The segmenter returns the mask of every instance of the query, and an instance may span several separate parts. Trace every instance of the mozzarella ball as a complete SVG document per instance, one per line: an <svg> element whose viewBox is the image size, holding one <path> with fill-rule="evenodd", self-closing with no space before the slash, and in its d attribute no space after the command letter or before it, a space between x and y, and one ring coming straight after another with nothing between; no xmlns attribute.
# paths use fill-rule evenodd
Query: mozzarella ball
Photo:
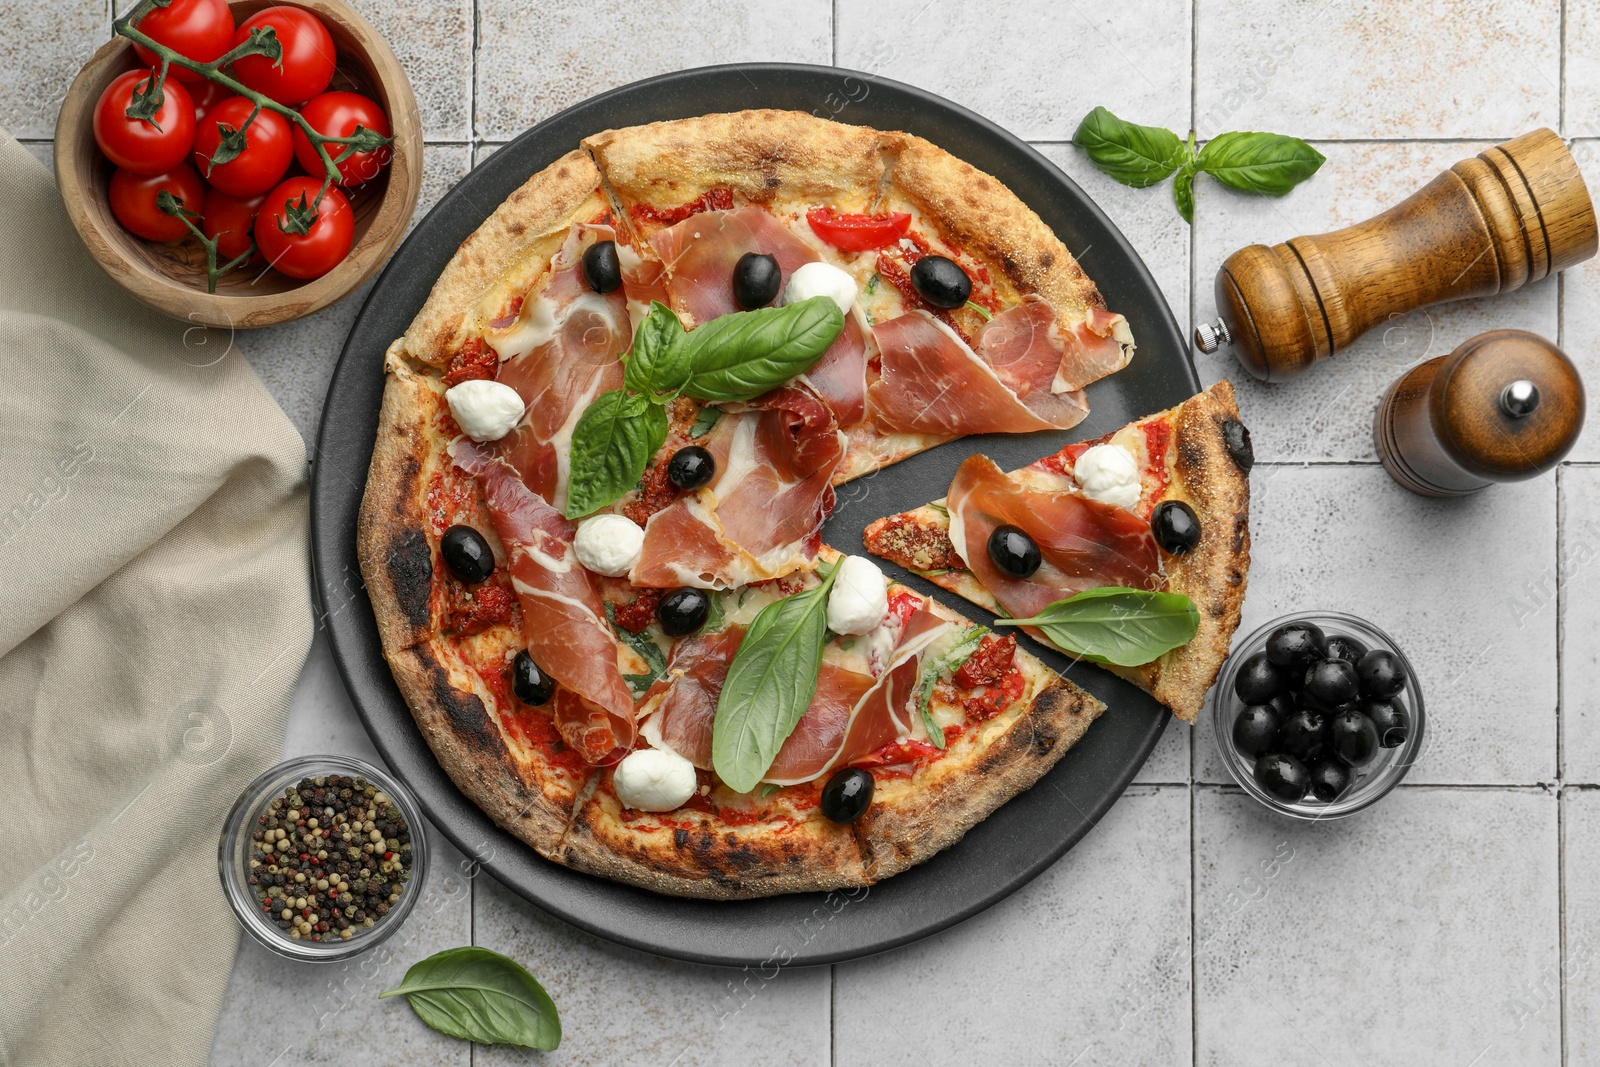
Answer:
<svg viewBox="0 0 1600 1067"><path fill-rule="evenodd" d="M593 573L615 577L626 575L641 556L644 537L643 529L625 516L614 514L600 514L585 519L578 525L574 541L574 549L580 564Z"/></svg>
<svg viewBox="0 0 1600 1067"><path fill-rule="evenodd" d="M784 296L784 304L793 304L818 296L827 296L836 303L844 314L849 315L857 296L856 280L849 273L821 261L803 264L791 274Z"/></svg>
<svg viewBox="0 0 1600 1067"><path fill-rule="evenodd" d="M1091 447L1081 455L1074 466L1074 477L1086 496L1101 503L1130 510L1137 505L1141 494L1141 484L1138 466L1132 454L1125 448L1116 444L1099 444Z"/></svg>
<svg viewBox="0 0 1600 1067"><path fill-rule="evenodd" d="M625 807L641 811L664 812L681 807L697 790L698 782L694 765L688 760L670 751L652 748L633 751L620 762L614 770L613 785L618 798Z"/></svg>
<svg viewBox="0 0 1600 1067"><path fill-rule="evenodd" d="M877 566L865 557L847 556L839 564L840 570L829 595L827 606L827 624L829 629L838 634L859 635L866 634L876 629L888 613L888 582Z"/></svg>
<svg viewBox="0 0 1600 1067"><path fill-rule="evenodd" d="M473 440L481 443L497 440L511 431L520 421L526 406L516 390L502 383L484 379L475 379L459 383L447 390L445 397L453 417L464 433Z"/></svg>

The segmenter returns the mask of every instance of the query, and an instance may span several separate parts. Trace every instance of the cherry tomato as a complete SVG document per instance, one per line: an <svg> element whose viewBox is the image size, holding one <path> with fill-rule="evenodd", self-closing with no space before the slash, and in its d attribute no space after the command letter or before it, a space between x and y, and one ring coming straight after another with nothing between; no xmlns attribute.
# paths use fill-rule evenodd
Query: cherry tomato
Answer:
<svg viewBox="0 0 1600 1067"><path fill-rule="evenodd" d="M221 101L233 95L232 91L219 83L205 79L187 86L194 104L197 123L209 109Z"/></svg>
<svg viewBox="0 0 1600 1067"><path fill-rule="evenodd" d="M312 99L300 109L302 117L319 133L325 136L347 137L352 135L358 125L386 137L392 133L389 123L378 103L365 96L350 92L326 92ZM391 158L391 147L386 145L374 150L359 152L336 164L342 179L338 183L348 187L361 185L375 177ZM297 125L293 131L295 157L308 173L319 176L324 173L323 164L309 138ZM344 146L330 143L326 148L332 158L337 159Z"/></svg>
<svg viewBox="0 0 1600 1067"><path fill-rule="evenodd" d="M235 27L233 15L225 0L173 0L168 6L151 9L135 27L159 43L192 60L209 63L219 58L233 46ZM206 80L200 75L171 64L168 75L186 83L198 83ZM142 62L152 67L159 66L160 58L144 46L135 44L135 50Z"/></svg>
<svg viewBox="0 0 1600 1067"><path fill-rule="evenodd" d="M188 158L195 136L195 116L191 97L182 85L169 79L163 86L164 100L153 121L128 118L126 111L131 104L133 91L152 76L149 70L128 71L114 79L98 99L93 116L93 133L101 150L116 166L142 174L159 174L169 171Z"/></svg>
<svg viewBox="0 0 1600 1067"><path fill-rule="evenodd" d="M321 182L310 177L296 176L285 180L268 195L257 216L254 239L271 266L292 277L311 280L326 273L347 256L353 241L354 219L349 203L337 187L330 187L325 193L306 234L285 231L284 224L291 204L298 206L303 198L307 206L315 201Z"/></svg>
<svg viewBox="0 0 1600 1067"><path fill-rule="evenodd" d="M211 161L222 143L221 124L238 130L250 117L256 106L246 97L234 96L215 105L199 125L195 139L194 164L214 188L233 196L248 197L262 194L273 188L283 177L293 157L293 144L289 122L276 112L261 110L244 130L246 147L231 160L212 166Z"/></svg>
<svg viewBox="0 0 1600 1067"><path fill-rule="evenodd" d="M213 190L206 195L204 216L201 228L206 237L218 239L217 252L219 265L232 260L250 249L255 219L266 197L240 198Z"/></svg>
<svg viewBox="0 0 1600 1067"><path fill-rule="evenodd" d="M272 26L282 47L281 66L260 55L242 57L232 65L238 81L280 103L294 105L307 101L327 88L334 73L336 58L335 45L325 26L313 15L299 8L275 6L260 11L240 25L235 35L234 46L244 43L255 27Z"/></svg>
<svg viewBox="0 0 1600 1067"><path fill-rule="evenodd" d="M908 213L899 212L874 215L840 213L829 207L818 207L807 212L807 221L814 234L840 251L856 252L885 248L907 233L911 217Z"/></svg>
<svg viewBox="0 0 1600 1067"><path fill-rule="evenodd" d="M194 213L203 214L206 202L205 187L197 172L186 163L181 163L165 174L147 175L120 168L114 172L109 184L109 204L116 219L129 231L151 241L165 242L180 239L189 232L183 222L161 211L157 205L157 196L163 190L169 191Z"/></svg>

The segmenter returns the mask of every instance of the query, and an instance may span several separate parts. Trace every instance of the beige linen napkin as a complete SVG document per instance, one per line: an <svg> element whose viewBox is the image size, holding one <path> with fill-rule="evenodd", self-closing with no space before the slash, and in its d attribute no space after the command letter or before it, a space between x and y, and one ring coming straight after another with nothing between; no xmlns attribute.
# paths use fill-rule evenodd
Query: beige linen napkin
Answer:
<svg viewBox="0 0 1600 1067"><path fill-rule="evenodd" d="M220 824L244 783L280 757L288 699L311 634L303 443L223 331L205 331L159 316L124 294L90 260L69 224L49 172L0 131L0 603L0 791L0 1065L203 1064L240 935L220 891L216 856Z"/></svg>

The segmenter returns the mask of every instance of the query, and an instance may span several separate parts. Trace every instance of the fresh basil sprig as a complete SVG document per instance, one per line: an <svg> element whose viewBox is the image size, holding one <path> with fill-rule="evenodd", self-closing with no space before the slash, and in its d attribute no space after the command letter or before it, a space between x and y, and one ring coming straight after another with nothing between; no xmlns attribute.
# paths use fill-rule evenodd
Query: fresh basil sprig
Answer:
<svg viewBox="0 0 1600 1067"><path fill-rule="evenodd" d="M442 951L411 966L399 987L378 994L381 999L403 994L418 1017L429 1027L453 1037L485 1044L507 1044L548 1051L559 1047L562 1034L558 1011L548 994L526 969L508 957L483 948L469 946Z"/></svg>
<svg viewBox="0 0 1600 1067"><path fill-rule="evenodd" d="M823 573L821 584L768 604L755 616L736 650L720 694L713 723L712 756L714 772L729 788L741 793L751 792L770 768L783 743L793 731L815 694L826 636L827 598L840 570L836 564Z"/></svg>
<svg viewBox="0 0 1600 1067"><path fill-rule="evenodd" d="M1193 222L1193 179L1206 172L1233 189L1262 195L1282 196L1317 171L1326 158L1300 138L1261 132L1232 132L1220 134L1197 152L1193 130L1186 144L1173 131L1128 122L1098 106L1083 119L1072 139L1098 169L1125 185L1141 188L1153 185L1176 173L1173 190L1175 203L1186 222Z"/></svg>
<svg viewBox="0 0 1600 1067"><path fill-rule="evenodd" d="M1113 586L1087 590L1071 597L1051 603L1035 617L997 620L996 626L1036 626L1057 646L1076 657L1104 664L1132 667L1149 663L1165 653L1189 642L1196 635L1200 616L1191 599L1185 595Z"/></svg>
<svg viewBox="0 0 1600 1067"><path fill-rule="evenodd" d="M940 677L954 674L976 650L989 629L980 625L972 625L960 635L955 644L943 655L923 667L916 693L917 707L925 728L936 748L943 750L946 746L945 733L933 717L931 704L933 692Z"/></svg>

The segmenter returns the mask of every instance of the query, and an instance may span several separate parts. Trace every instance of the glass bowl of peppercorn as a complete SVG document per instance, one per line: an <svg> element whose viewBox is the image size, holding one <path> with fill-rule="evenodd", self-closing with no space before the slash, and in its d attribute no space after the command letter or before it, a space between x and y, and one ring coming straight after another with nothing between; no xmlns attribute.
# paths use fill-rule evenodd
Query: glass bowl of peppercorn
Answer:
<svg viewBox="0 0 1600 1067"><path fill-rule="evenodd" d="M339 960L379 944L401 925L417 901L427 870L427 854L419 809L412 793L389 774L361 760L335 755L292 758L264 772L243 791L226 819L219 846L219 872L227 899L241 925L268 950L299 960Z"/></svg>

